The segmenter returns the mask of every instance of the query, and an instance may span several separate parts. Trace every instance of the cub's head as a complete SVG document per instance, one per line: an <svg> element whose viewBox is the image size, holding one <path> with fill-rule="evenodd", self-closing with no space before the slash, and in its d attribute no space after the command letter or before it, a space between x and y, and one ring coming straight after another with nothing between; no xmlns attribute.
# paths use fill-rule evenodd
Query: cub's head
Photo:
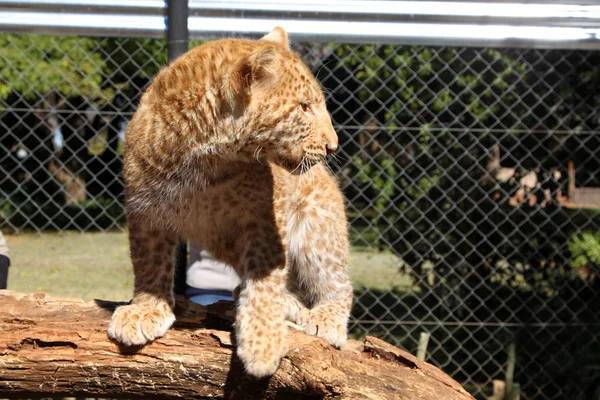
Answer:
<svg viewBox="0 0 600 400"><path fill-rule="evenodd" d="M258 41L251 54L240 61L236 68L235 79L243 85L239 88L243 93L244 113L250 117L251 125L246 142L247 150L253 151L256 156L268 159L292 171L301 171L323 160L326 156L335 152L338 145L338 139L327 110L323 91L309 69L302 61L297 54L289 50L287 33L281 27L276 27L273 31Z"/></svg>

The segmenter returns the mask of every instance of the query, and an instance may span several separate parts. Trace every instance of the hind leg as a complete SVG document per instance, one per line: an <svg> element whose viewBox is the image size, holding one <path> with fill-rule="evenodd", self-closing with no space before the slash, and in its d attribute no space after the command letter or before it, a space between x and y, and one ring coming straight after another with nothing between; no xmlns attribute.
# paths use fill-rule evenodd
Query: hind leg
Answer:
<svg viewBox="0 0 600 400"><path fill-rule="evenodd" d="M339 348L345 345L347 338L347 326L352 303L353 292L350 280L341 265L335 265L335 260L324 258L328 265L323 265L322 268L335 266L338 271L330 271L330 278L326 279L318 278L314 280L315 286L307 290L311 299L312 306L307 314L303 314L297 324L304 326L306 334L315 335L325 339L333 345Z"/></svg>
<svg viewBox="0 0 600 400"><path fill-rule="evenodd" d="M174 304L173 290L174 254L176 243L173 232L152 228L148 224L132 218L129 222L130 247L135 279L134 297L131 304L118 307L115 311L108 329L108 336L125 345L142 345L164 335L175 320L172 308Z"/></svg>
<svg viewBox="0 0 600 400"><path fill-rule="evenodd" d="M307 226L299 232L310 232L310 234L295 238L292 242L295 246L294 250L297 257L293 271L297 276L305 298L310 307L308 315L304 314L298 323L304 326L306 333L324 338L336 347L342 347L347 341L347 325L352 303L353 291L347 270L349 247L345 217L341 206L339 210L334 210L333 215L340 214L330 219L328 223L324 223L317 218L312 219L311 215L319 216L324 213L301 214L301 221Z"/></svg>

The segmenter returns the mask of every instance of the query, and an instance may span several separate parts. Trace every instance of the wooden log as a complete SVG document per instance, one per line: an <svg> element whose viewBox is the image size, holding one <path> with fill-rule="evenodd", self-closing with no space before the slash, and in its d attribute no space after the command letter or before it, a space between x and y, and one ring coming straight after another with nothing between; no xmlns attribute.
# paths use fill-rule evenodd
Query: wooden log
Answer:
<svg viewBox="0 0 600 400"><path fill-rule="evenodd" d="M179 321L165 336L142 348L124 350L108 339L106 332L112 310L118 303L101 301L87 302L75 299L51 297L42 293L26 294L0 290L0 398L66 396L140 398L144 397L161 398L290 399L365 399L458 400L473 399L459 384L435 367L419 360L411 354L373 337L368 337L363 341L350 340L344 350L337 350L321 339L296 331L289 333L290 349L275 376L258 381L246 375L233 350L231 333L227 330L234 312L231 303L221 302L207 309L178 297L176 312Z"/></svg>

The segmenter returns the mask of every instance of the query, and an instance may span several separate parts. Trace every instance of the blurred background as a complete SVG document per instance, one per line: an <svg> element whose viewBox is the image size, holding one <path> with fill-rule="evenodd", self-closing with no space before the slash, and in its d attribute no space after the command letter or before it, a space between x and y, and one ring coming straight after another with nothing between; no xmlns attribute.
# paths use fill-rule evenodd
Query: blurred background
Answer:
<svg viewBox="0 0 600 400"><path fill-rule="evenodd" d="M600 158L600 8L595 1L529 2L525 4L479 1L195 1L97 0L1 1L0 8L0 225L12 253L7 288L25 292L42 291L59 296L129 300L133 289L120 171L125 127L150 79L176 55L209 39L234 36L260 37L278 24L289 30L294 50L300 53L323 86L340 143L340 160L331 163L346 197L352 238L351 275L356 289L350 329L353 338L372 334L415 353L422 333L431 334L424 358L452 376L479 400L492 396L493 380L518 383L522 399L600 399Z"/></svg>

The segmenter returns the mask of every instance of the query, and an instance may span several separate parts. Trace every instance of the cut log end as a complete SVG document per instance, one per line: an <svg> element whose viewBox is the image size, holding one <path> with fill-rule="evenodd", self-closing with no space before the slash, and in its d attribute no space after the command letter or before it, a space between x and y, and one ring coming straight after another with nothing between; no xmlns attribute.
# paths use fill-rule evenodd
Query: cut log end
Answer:
<svg viewBox="0 0 600 400"><path fill-rule="evenodd" d="M311 399L315 398L364 399L460 400L473 399L462 387L439 369L418 359L409 353L376 338L367 336L364 341L350 340L343 350L337 350L323 340L292 329L289 336L290 350L276 374L268 379L256 380L246 375L233 349L230 327L234 312L232 303L222 302L206 308L178 297L176 310L177 322L167 335L136 351L123 353L118 345L109 340L106 333L111 313L119 303L103 301L86 302L76 299L51 297L44 294L24 294L0 289L0 398L76 396L90 397L212 398L243 399L260 398Z"/></svg>

